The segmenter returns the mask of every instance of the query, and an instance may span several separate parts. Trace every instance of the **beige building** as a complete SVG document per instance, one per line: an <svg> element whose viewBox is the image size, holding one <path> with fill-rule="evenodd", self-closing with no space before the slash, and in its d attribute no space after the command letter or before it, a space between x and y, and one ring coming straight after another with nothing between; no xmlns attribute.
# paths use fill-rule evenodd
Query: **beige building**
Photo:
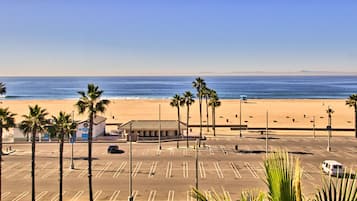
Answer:
<svg viewBox="0 0 357 201"><path fill-rule="evenodd" d="M129 138L130 128L132 131L132 141L149 140L158 140L159 130L161 134L160 136L161 140L165 140L181 138L184 134L186 137L186 125L180 121L181 136L178 135L178 120L160 120L162 121L156 120L132 120L128 122L119 126L119 132L122 132L126 137L129 142Z"/></svg>

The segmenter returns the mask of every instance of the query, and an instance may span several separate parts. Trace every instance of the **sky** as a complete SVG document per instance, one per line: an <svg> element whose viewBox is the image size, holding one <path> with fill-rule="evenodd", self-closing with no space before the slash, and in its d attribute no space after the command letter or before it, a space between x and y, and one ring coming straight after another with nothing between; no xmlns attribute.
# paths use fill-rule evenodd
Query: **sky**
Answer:
<svg viewBox="0 0 357 201"><path fill-rule="evenodd" d="M65 0L59 1L41 0L0 0L0 76L30 76L127 75L231 74L249 72L298 72L302 71L325 72L357 72L357 1L337 0L163 0L79 0L75 1Z"/></svg>

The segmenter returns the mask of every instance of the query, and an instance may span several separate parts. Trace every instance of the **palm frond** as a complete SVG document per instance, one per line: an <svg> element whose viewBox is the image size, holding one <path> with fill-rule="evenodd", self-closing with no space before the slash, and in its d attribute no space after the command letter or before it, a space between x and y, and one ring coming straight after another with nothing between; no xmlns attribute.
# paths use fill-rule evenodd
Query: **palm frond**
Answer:
<svg viewBox="0 0 357 201"><path fill-rule="evenodd" d="M357 182L356 175L357 173L351 170L349 174L345 174L342 178L338 178L332 179L331 177L325 178L323 180L323 184L322 188L318 189L315 195L314 201L328 201L332 200L337 201L356 201L357 199Z"/></svg>

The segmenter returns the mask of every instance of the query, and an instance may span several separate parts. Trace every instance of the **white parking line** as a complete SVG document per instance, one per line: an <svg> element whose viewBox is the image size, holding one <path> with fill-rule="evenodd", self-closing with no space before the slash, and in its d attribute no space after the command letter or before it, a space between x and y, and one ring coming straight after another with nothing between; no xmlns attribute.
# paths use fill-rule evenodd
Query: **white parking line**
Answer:
<svg viewBox="0 0 357 201"><path fill-rule="evenodd" d="M23 192L14 198L12 201L18 201L22 199L28 195L29 193L30 192L26 191L24 192Z"/></svg>
<svg viewBox="0 0 357 201"><path fill-rule="evenodd" d="M232 162L228 163L230 164L230 166L232 169L234 173L236 178L242 178L242 177L236 165Z"/></svg>
<svg viewBox="0 0 357 201"><path fill-rule="evenodd" d="M140 170L140 168L142 164L141 160L139 163L138 161L132 173L132 176L135 177L136 177L138 173Z"/></svg>
<svg viewBox="0 0 357 201"><path fill-rule="evenodd" d="M152 163L149 173L148 178L152 178L155 174L157 166L157 161L156 161Z"/></svg>
<svg viewBox="0 0 357 201"><path fill-rule="evenodd" d="M127 163L127 161L123 161L119 167L118 167L113 176L113 178L115 178L119 177L122 172L123 172L125 167Z"/></svg>
<svg viewBox="0 0 357 201"><path fill-rule="evenodd" d="M44 191L40 193L36 196L35 200L37 201L42 199L48 192L49 191Z"/></svg>
<svg viewBox="0 0 357 201"><path fill-rule="evenodd" d="M250 162L246 162L244 163L247 168L250 172L254 178L259 178L254 168L255 167L253 167L248 163Z"/></svg>
<svg viewBox="0 0 357 201"><path fill-rule="evenodd" d="M205 195L207 199L208 198L209 201L210 199L211 201L212 197L211 191L207 190L209 191L205 191Z"/></svg>
<svg viewBox="0 0 357 201"><path fill-rule="evenodd" d="M148 198L148 201L154 201L156 196L157 191L155 190L151 190Z"/></svg>
<svg viewBox="0 0 357 201"><path fill-rule="evenodd" d="M166 178L171 178L172 174L172 161L171 161L169 162L168 162L166 174Z"/></svg>
<svg viewBox="0 0 357 201"><path fill-rule="evenodd" d="M199 169L201 178L206 178L206 173L203 162L199 162Z"/></svg>
<svg viewBox="0 0 357 201"><path fill-rule="evenodd" d="M41 176L42 179L45 178L49 177L50 175L58 171L58 169L53 169L47 172Z"/></svg>
<svg viewBox="0 0 357 201"><path fill-rule="evenodd" d="M84 192L85 191L78 191L71 199L70 201L76 201L81 197Z"/></svg>
<svg viewBox="0 0 357 201"><path fill-rule="evenodd" d="M223 179L224 177L224 176L221 169L219 165L219 162L215 162L214 164L218 177L218 178Z"/></svg>
<svg viewBox="0 0 357 201"><path fill-rule="evenodd" d="M133 197L135 201L138 194L138 191L136 190L133 191Z"/></svg>
<svg viewBox="0 0 357 201"><path fill-rule="evenodd" d="M96 191L93 197L94 201L98 200L103 191L101 190L97 191Z"/></svg>
<svg viewBox="0 0 357 201"><path fill-rule="evenodd" d="M17 162L3 169L3 172L7 172L6 171L14 169L14 167L15 167L21 163ZM3 166L5 166L4 164Z"/></svg>
<svg viewBox="0 0 357 201"><path fill-rule="evenodd" d="M107 162L105 166L97 173L95 177L98 178L100 178L110 166L111 166L112 162Z"/></svg>
<svg viewBox="0 0 357 201"><path fill-rule="evenodd" d="M188 178L188 168L189 170L188 165L188 161L184 161L183 164L183 176L184 178Z"/></svg>
<svg viewBox="0 0 357 201"><path fill-rule="evenodd" d="M59 197L59 193L58 193L50 200L53 201L58 201ZM65 192L64 190L62 196L64 196L66 194L66 190Z"/></svg>
<svg viewBox="0 0 357 201"><path fill-rule="evenodd" d="M120 190L116 190L118 191L114 191L114 192L110 198L109 201L117 201L117 197L119 196L120 192Z"/></svg>
<svg viewBox="0 0 357 201"><path fill-rule="evenodd" d="M222 185L221 187L223 191L224 196L226 199L227 200L232 200L230 193L227 191L225 189Z"/></svg>
<svg viewBox="0 0 357 201"><path fill-rule="evenodd" d="M174 190L170 190L168 194L168 200L166 201L173 201L174 199Z"/></svg>
<svg viewBox="0 0 357 201"><path fill-rule="evenodd" d="M192 192L191 191L187 191L187 201L194 201L195 200L193 196L192 197Z"/></svg>
<svg viewBox="0 0 357 201"><path fill-rule="evenodd" d="M83 177L88 173L88 169L83 169L77 177Z"/></svg>
<svg viewBox="0 0 357 201"><path fill-rule="evenodd" d="M25 166L19 169L12 171L12 174L10 174L6 175L6 177L4 178L8 179L14 176L17 176L22 172L26 170L31 169L30 165L25 165ZM29 175L27 174L23 177L25 178Z"/></svg>
<svg viewBox="0 0 357 201"><path fill-rule="evenodd" d="M6 192L1 194L1 198L4 199L10 195L12 193L10 192Z"/></svg>

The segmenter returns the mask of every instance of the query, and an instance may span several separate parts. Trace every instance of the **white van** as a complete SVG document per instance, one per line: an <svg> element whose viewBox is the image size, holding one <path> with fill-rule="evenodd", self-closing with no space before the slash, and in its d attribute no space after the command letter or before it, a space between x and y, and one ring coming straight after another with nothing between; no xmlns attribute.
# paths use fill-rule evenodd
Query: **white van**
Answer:
<svg viewBox="0 0 357 201"><path fill-rule="evenodd" d="M323 172L329 175L334 176L342 176L344 173L344 169L342 164L334 160L326 160L322 162L321 168Z"/></svg>

